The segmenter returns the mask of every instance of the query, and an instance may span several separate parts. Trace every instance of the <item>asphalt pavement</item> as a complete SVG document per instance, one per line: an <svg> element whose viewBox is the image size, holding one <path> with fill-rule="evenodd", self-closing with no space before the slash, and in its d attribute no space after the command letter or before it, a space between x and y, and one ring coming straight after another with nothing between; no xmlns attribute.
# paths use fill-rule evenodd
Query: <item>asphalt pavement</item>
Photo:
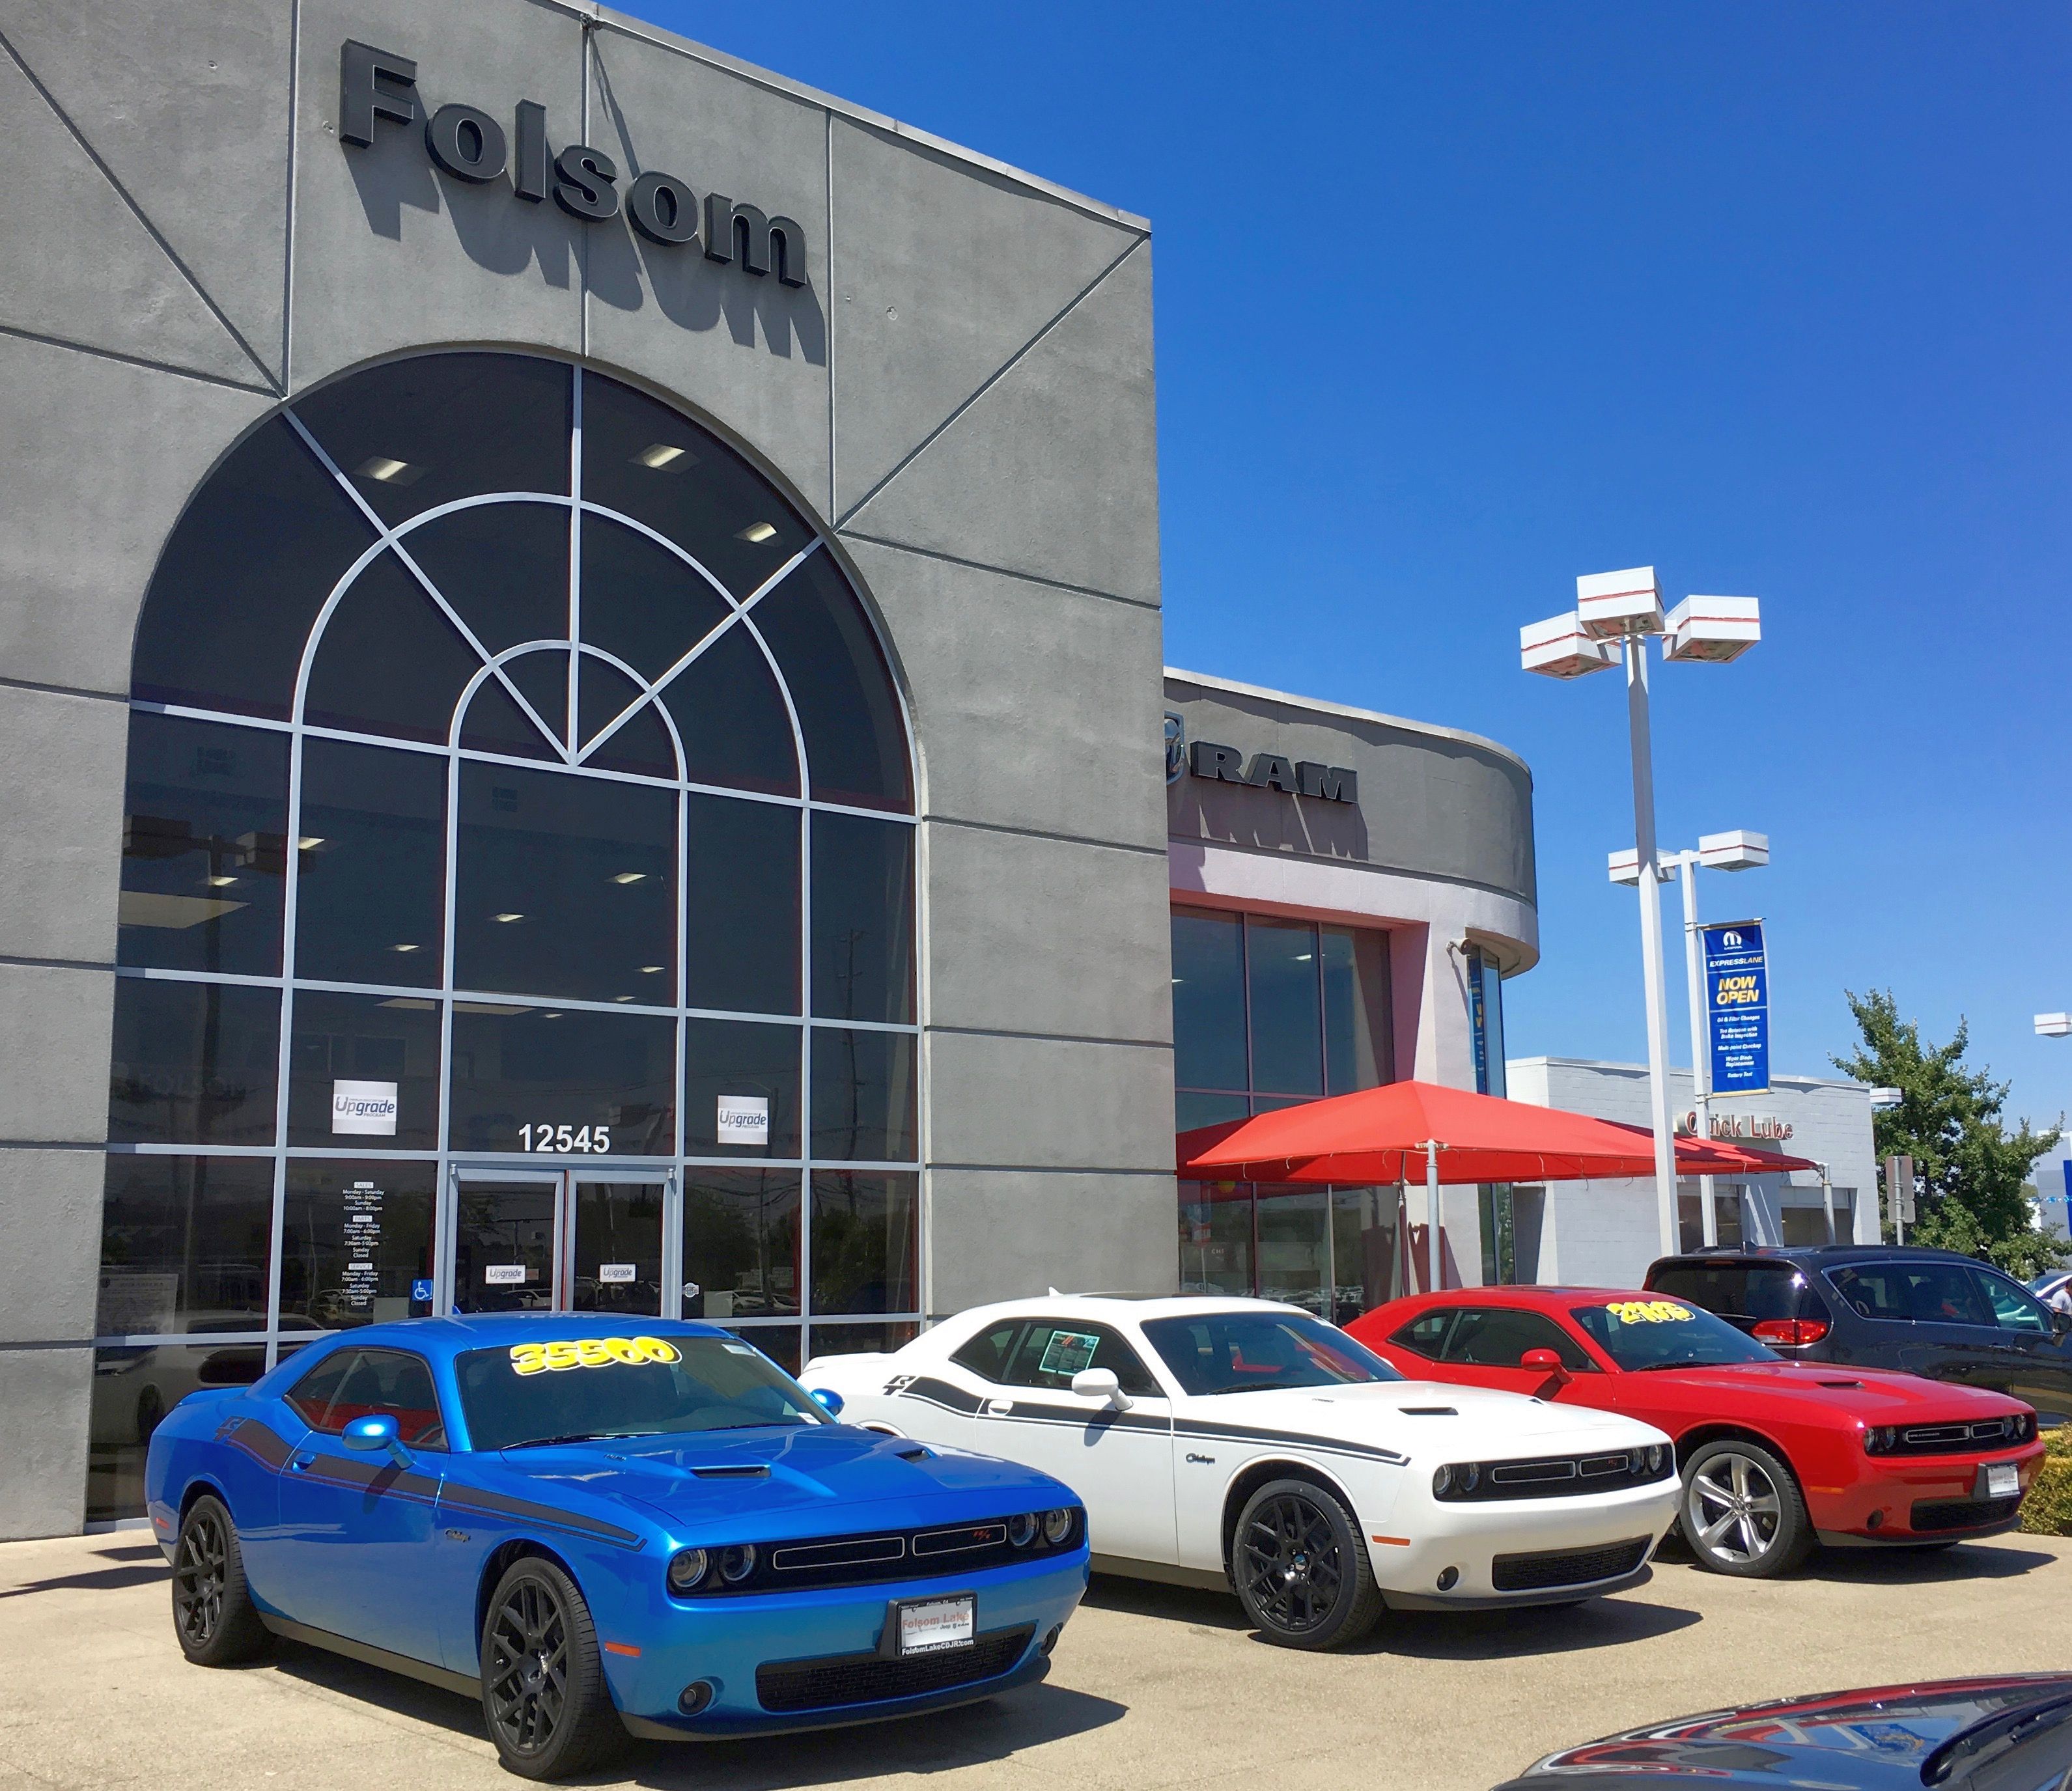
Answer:
<svg viewBox="0 0 2072 1791"><path fill-rule="evenodd" d="M1731 1581L1665 1559L1646 1588L1576 1609L1498 1616L1388 1616L1371 1641L1350 1653L1306 1656L1254 1640L1234 1599L1100 1578L1063 1637L1046 1684L987 1705L894 1724L762 1742L631 1748L615 1769L584 1782L728 1791L927 1786L936 1791L1133 1791L1215 1784L1318 1791L1481 1791L1543 1753L1628 1725L1760 1699L1925 1678L2064 1667L2072 1541L2018 1535L1932 1555L1831 1554L1784 1583ZM282 1643L265 1664L216 1673L186 1666L171 1634L166 1570L147 1534L122 1534L0 1545L0 1790L240 1791L271 1785L352 1791L510 1786L468 1701L306 1648Z"/></svg>

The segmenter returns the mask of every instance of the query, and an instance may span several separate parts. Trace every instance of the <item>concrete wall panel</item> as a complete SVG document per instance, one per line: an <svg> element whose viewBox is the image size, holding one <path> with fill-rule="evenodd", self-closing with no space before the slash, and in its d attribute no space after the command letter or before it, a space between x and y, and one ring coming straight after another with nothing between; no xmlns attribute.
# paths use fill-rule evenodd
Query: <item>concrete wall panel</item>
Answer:
<svg viewBox="0 0 2072 1791"><path fill-rule="evenodd" d="M1176 1288L1175 1190L1170 1177L940 1170L931 1180L935 1227L929 1299L931 1317L944 1317L972 1306L1003 1299L1041 1296L1050 1285L1063 1290L1171 1293Z"/></svg>
<svg viewBox="0 0 2072 1791"><path fill-rule="evenodd" d="M240 431L269 408L266 397L45 344L0 336L0 439L10 444L7 501L0 506L0 677L126 694L135 622L152 569L175 522L205 473Z"/></svg>
<svg viewBox="0 0 2072 1791"><path fill-rule="evenodd" d="M0 955L108 963L113 960L122 828L128 709L106 699L0 687L0 759L10 773L0 788L0 837L9 844L0 856Z"/></svg>
<svg viewBox="0 0 2072 1791"><path fill-rule="evenodd" d="M867 125L837 117L831 127L835 257L841 281L833 299L838 514L856 505L1141 238L1142 233Z"/></svg>
<svg viewBox="0 0 2072 1791"><path fill-rule="evenodd" d="M1165 967L1170 947L1163 856L993 830L935 825L929 828L927 849L931 1018L935 1025L1022 1030L1068 1036L1165 1042L1171 1037L1171 1004Z"/></svg>
<svg viewBox="0 0 2072 1791"><path fill-rule="evenodd" d="M0 1412L6 1413L7 1447L0 1450L0 1536L14 1539L77 1533L84 1522L92 1357L89 1349L0 1349Z"/></svg>
<svg viewBox="0 0 2072 1791"><path fill-rule="evenodd" d="M927 1036L931 1078L931 1161L960 1167L1166 1171L1171 1170L1172 1054L1159 1045L1104 1043L934 1030Z"/></svg>
<svg viewBox="0 0 2072 1791"><path fill-rule="evenodd" d="M7 1074L0 1079L0 1140L38 1142L100 1144L106 1140L113 1003L113 971L0 963L0 1037L10 1041Z"/></svg>
<svg viewBox="0 0 2072 1791"><path fill-rule="evenodd" d="M894 637L910 684L923 765L927 813L1157 848L1165 842L1157 688L1162 629L1157 612L862 541L846 542Z"/></svg>
<svg viewBox="0 0 2072 1791"><path fill-rule="evenodd" d="M843 523L853 532L1100 592L1156 602L1159 584L1149 248L1133 249L1107 277L880 491Z"/></svg>
<svg viewBox="0 0 2072 1791"><path fill-rule="evenodd" d="M177 365L221 379L261 387L264 376L82 147L77 138L14 60L0 55L0 116L6 119L12 165L36 175L0 183L0 240L7 244L8 277L0 286L0 322L36 335Z"/></svg>
<svg viewBox="0 0 2072 1791"><path fill-rule="evenodd" d="M472 185L434 169L421 129L377 118L371 147L345 146L338 136L341 43L351 38L416 60L419 103L427 114L448 101L471 104L499 120L510 135L516 104L524 98L546 105L550 149L582 142L584 90L581 22L557 10L518 4L437 8L408 0L305 0L301 17L295 180L295 264L291 302L290 383L297 389L338 369L388 351L448 342L522 342L576 352L582 344L581 267L590 228L549 199L536 203L516 199L508 179Z"/></svg>
<svg viewBox="0 0 2072 1791"><path fill-rule="evenodd" d="M262 366L276 383L283 379L287 195L281 156L290 114L293 13L289 0L210 0L208 6L81 6L74 0L27 0L9 9L7 39L251 352L238 376L255 380Z"/></svg>
<svg viewBox="0 0 2072 1791"><path fill-rule="evenodd" d="M831 513L828 400L827 115L822 109L640 38L606 30L594 36L590 140L613 155L627 186L636 171L662 170L688 183L701 199L713 191L798 222L806 236L809 284L796 288L705 257L701 244L656 245L618 220L592 228L588 241L588 344L592 356L639 373L697 405L778 465L824 516Z"/></svg>
<svg viewBox="0 0 2072 1791"><path fill-rule="evenodd" d="M94 1150L0 1149L0 1344L84 1340L93 1335L100 1252L105 1157Z"/></svg>

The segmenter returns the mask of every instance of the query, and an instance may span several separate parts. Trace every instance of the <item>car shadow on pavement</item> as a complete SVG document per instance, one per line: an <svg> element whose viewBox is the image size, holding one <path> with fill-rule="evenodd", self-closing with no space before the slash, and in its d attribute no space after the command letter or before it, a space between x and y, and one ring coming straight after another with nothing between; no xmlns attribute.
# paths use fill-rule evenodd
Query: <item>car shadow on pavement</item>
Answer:
<svg viewBox="0 0 2072 1791"><path fill-rule="evenodd" d="M1347 1655L1392 1654L1436 1660L1497 1659L1619 1645L1653 1638L1698 1623L1700 1613L1675 1606L1614 1598L1593 1600L1577 1606L1474 1612L1388 1612L1368 1639L1344 1651ZM1223 1631L1237 1637L1256 1636L1235 1598L1227 1594L1096 1575L1085 1600L1092 1606L1185 1623L1198 1632Z"/></svg>
<svg viewBox="0 0 2072 1791"><path fill-rule="evenodd" d="M0 1588L0 1600L42 1592L68 1589L115 1591L168 1579L171 1571L157 1547L142 1550L130 1548L96 1551L100 1557L121 1563L47 1578Z"/></svg>
<svg viewBox="0 0 2072 1791"><path fill-rule="evenodd" d="M2016 1577L2051 1565L2061 1559L2060 1555L2026 1543L2028 1539L2016 1536L1938 1550L1898 1547L1824 1548L1816 1551L1799 1576L1835 1584L1916 1585Z"/></svg>
<svg viewBox="0 0 2072 1791"><path fill-rule="evenodd" d="M1043 1684L979 1704L857 1727L731 1742L715 1741L673 1744L634 1742L611 1767L575 1783L696 1788L699 1791L784 1791L883 1775L931 1773L982 1764L1114 1723L1127 1714L1127 1706L1060 1686ZM481 1707L471 1699L322 1649L279 1640L261 1662L306 1683L475 1740L484 1740Z"/></svg>

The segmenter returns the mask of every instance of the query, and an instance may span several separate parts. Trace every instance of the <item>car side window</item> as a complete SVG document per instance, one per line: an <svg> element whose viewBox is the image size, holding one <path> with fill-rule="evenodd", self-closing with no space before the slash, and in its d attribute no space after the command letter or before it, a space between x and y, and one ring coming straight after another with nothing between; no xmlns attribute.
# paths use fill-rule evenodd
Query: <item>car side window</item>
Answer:
<svg viewBox="0 0 2072 1791"><path fill-rule="evenodd" d="M1026 1321L1018 1317L997 1322L976 1333L952 1353L952 1360L982 1378L995 1383L1004 1383L1015 1342Z"/></svg>
<svg viewBox="0 0 2072 1791"><path fill-rule="evenodd" d="M1905 1282L1897 1268L1881 1266L1838 1267L1827 1271L1828 1282L1845 1304L1860 1318L1908 1323L1913 1317Z"/></svg>
<svg viewBox="0 0 2072 1791"><path fill-rule="evenodd" d="M1433 1361L1442 1359L1442 1352L1457 1313L1450 1308L1426 1312L1399 1329L1390 1338L1391 1342Z"/></svg>
<svg viewBox="0 0 2072 1791"><path fill-rule="evenodd" d="M1493 1307L1463 1308L1445 1344L1442 1359L1450 1363L1494 1367L1518 1368L1528 1349L1554 1349L1564 1367L1572 1371L1589 1371L1595 1366L1580 1345L1544 1314L1516 1308Z"/></svg>
<svg viewBox="0 0 2072 1791"><path fill-rule="evenodd" d="M1998 1326L2003 1330L2049 1334L2054 1329L2048 1311L2033 1297L2001 1276L1984 1271L1973 1271L1973 1278L1980 1284Z"/></svg>
<svg viewBox="0 0 2072 1791"><path fill-rule="evenodd" d="M1110 1327L1083 1321L1031 1321L1006 1370L1005 1384L1068 1391L1073 1375L1086 1369L1109 1369L1116 1374L1120 1390L1133 1396L1160 1397L1162 1391L1134 1350Z"/></svg>
<svg viewBox="0 0 2072 1791"><path fill-rule="evenodd" d="M399 1350L369 1349L339 1352L299 1382L289 1400L314 1431L337 1436L352 1419L384 1414L396 1418L399 1440L412 1447L443 1450L448 1444L429 1366L421 1357ZM325 1376L334 1363L343 1364L343 1372L327 1380Z"/></svg>
<svg viewBox="0 0 2072 1791"><path fill-rule="evenodd" d="M1903 1274L1908 1289L1911 1316L1917 1323L1954 1324L1991 1328L1995 1323L1991 1310L1969 1271L1955 1264L1920 1263L1905 1266Z"/></svg>

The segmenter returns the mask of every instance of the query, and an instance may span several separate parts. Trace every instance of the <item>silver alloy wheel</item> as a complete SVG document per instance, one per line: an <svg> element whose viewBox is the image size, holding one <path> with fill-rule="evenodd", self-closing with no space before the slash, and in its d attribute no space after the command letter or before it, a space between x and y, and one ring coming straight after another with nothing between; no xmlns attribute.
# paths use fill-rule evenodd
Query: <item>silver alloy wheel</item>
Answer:
<svg viewBox="0 0 2072 1791"><path fill-rule="evenodd" d="M1698 1551L1720 1562L1742 1567L1759 1561L1776 1546L1783 1512L1778 1489L1763 1464L1736 1450L1713 1456L1692 1476L1686 1500L1692 1543Z"/></svg>

